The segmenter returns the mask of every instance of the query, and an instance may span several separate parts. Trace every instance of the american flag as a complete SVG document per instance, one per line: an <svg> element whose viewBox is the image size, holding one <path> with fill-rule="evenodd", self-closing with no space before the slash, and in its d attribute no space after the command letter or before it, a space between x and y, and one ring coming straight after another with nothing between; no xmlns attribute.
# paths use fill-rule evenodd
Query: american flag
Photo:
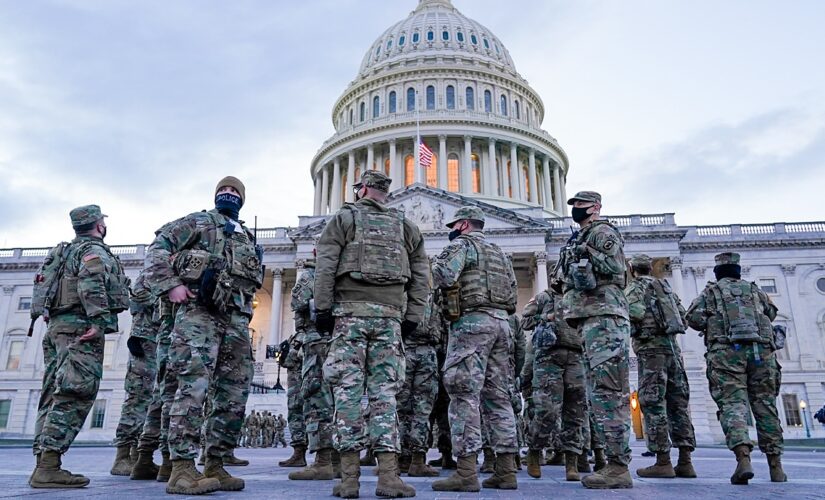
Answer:
<svg viewBox="0 0 825 500"><path fill-rule="evenodd" d="M428 168L432 165L433 159L433 151L427 147L425 143L422 140L419 145L419 162L420 166L424 168Z"/></svg>

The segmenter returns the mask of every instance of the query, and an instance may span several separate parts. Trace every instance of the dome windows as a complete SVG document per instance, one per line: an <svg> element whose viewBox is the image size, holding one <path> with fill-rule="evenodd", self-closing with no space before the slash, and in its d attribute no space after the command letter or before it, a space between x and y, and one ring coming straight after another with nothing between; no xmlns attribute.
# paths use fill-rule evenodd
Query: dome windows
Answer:
<svg viewBox="0 0 825 500"><path fill-rule="evenodd" d="M435 110L435 87L431 85L426 87L426 110Z"/></svg>
<svg viewBox="0 0 825 500"><path fill-rule="evenodd" d="M393 42L392 38L391 38L387 40L386 46L386 50L389 51L391 49Z"/></svg>
<svg viewBox="0 0 825 500"><path fill-rule="evenodd" d="M406 39L406 36L402 34L402 35L399 36L398 43L398 47L403 47L405 43Z"/></svg>
<svg viewBox="0 0 825 500"><path fill-rule="evenodd" d="M412 38L412 43L415 44L419 43L420 39L420 33L416 31L416 32L413 33Z"/></svg>
<svg viewBox="0 0 825 500"><path fill-rule="evenodd" d="M380 97L376 96L373 99L372 114L372 118L378 118L380 110L380 103L379 98Z"/></svg>
<svg viewBox="0 0 825 500"><path fill-rule="evenodd" d="M496 43L494 43L494 47L497 54L500 54L500 50L498 44Z"/></svg>
<svg viewBox="0 0 825 500"><path fill-rule="evenodd" d="M467 110L474 110L474 90L472 87L468 86L465 91L466 107Z"/></svg>
<svg viewBox="0 0 825 500"><path fill-rule="evenodd" d="M515 118L519 120L521 119L520 116L520 105L518 100L515 100L514 103L514 108Z"/></svg>
<svg viewBox="0 0 825 500"><path fill-rule="evenodd" d="M472 44L474 45L478 45L478 39L476 35L475 34L471 34L470 39Z"/></svg>
<svg viewBox="0 0 825 500"><path fill-rule="evenodd" d="M442 31L442 40L446 42L449 41L450 37L450 35L449 31L445 29L445 30Z"/></svg>
<svg viewBox="0 0 825 500"><path fill-rule="evenodd" d="M366 106L365 102L362 101L360 104L359 114L360 122L364 122L366 117Z"/></svg>
<svg viewBox="0 0 825 500"><path fill-rule="evenodd" d="M484 94L484 104L485 112L490 113L492 112L492 95L490 91L485 89Z"/></svg>
<svg viewBox="0 0 825 500"><path fill-rule="evenodd" d="M429 29L426 36L428 42L433 42L434 40L434 33L432 29Z"/></svg>
<svg viewBox="0 0 825 500"><path fill-rule="evenodd" d="M415 110L416 102L415 104L416 96L415 88L411 87L407 89L407 101L406 110L409 112Z"/></svg>
<svg viewBox="0 0 825 500"><path fill-rule="evenodd" d="M458 42L463 43L464 43L465 39L464 35L462 31L458 31L456 34L456 38Z"/></svg>
<svg viewBox="0 0 825 500"><path fill-rule="evenodd" d="M389 95L389 113L396 113L397 105L396 97L396 93L395 91L391 91Z"/></svg>
<svg viewBox="0 0 825 500"><path fill-rule="evenodd" d="M376 56L380 55L381 47L380 43L376 48L375 53Z"/></svg>
<svg viewBox="0 0 825 500"><path fill-rule="evenodd" d="M447 109L455 109L455 87L449 84L446 88L446 105Z"/></svg>
<svg viewBox="0 0 825 500"><path fill-rule="evenodd" d="M483 42L484 48L488 50L490 49L490 45L488 40L485 36L485 38L483 38Z"/></svg>
<svg viewBox="0 0 825 500"><path fill-rule="evenodd" d="M505 95L501 95L500 98L500 109L501 113L503 116L507 116L508 114L507 100Z"/></svg>

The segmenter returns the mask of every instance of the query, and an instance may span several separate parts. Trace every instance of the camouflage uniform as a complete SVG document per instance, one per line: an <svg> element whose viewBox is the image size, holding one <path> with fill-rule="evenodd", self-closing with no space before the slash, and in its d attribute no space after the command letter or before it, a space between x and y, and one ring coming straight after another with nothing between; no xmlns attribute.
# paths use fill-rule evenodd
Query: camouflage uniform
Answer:
<svg viewBox="0 0 825 500"><path fill-rule="evenodd" d="M147 409L147 413L137 447L139 452L152 452L159 448L164 453L168 453L169 409L177 388L177 379L170 376L167 367L171 332L174 325L174 318L173 305L164 297L160 297L155 311L159 318L158 321L157 344L155 357L157 361L156 377L153 385L151 399Z"/></svg>
<svg viewBox="0 0 825 500"><path fill-rule="evenodd" d="M668 453L672 446L694 449L696 445L695 435L689 412L689 399L690 391L679 345L674 333L668 334L655 320L651 302L653 281L664 290L671 290L666 281L649 275L641 275L632 280L626 290L632 327L632 347L638 358L639 403L644 416L645 432L648 450L655 453ZM634 268L640 263L650 269L649 256L645 261L644 256L635 256L631 262ZM672 294L679 313L683 318L685 312L677 296Z"/></svg>
<svg viewBox="0 0 825 500"><path fill-rule="evenodd" d="M34 438L35 453L53 451L62 454L66 452L83 425L96 397L102 372L104 334L118 331L117 313L128 309L128 280L119 261L101 239L79 235L71 243L55 301L51 306L47 330L43 343L45 369ZM71 210L73 227L94 222L104 217L96 204ZM78 342L77 337L83 335L90 326L96 327L100 333L90 341Z"/></svg>
<svg viewBox="0 0 825 500"><path fill-rule="evenodd" d="M585 446L583 440L587 417L586 386L582 348L582 339L578 331L563 322L564 313L561 307L561 297L554 295L549 291L543 291L530 300L524 309L521 326L526 330L534 330L532 376L532 403L534 415L530 422L528 442L531 449L551 448L559 452L581 454ZM550 326L558 338L553 346L537 345L536 328L541 323Z"/></svg>
<svg viewBox="0 0 825 500"><path fill-rule="evenodd" d="M277 447L279 443L282 447L286 447L287 443L285 437L285 431L287 427L287 422L282 415L278 415L277 419L272 415L272 424L271 428L273 431L272 446ZM304 433L302 444L304 447L306 444L306 437ZM291 436L291 441L295 444L295 438Z"/></svg>
<svg viewBox="0 0 825 500"><path fill-rule="evenodd" d="M143 283L143 274L140 274L134 285L130 302L130 310L132 314L132 324L129 342L140 344L143 355L139 357L130 353L124 385L127 396L122 405L121 416L116 432L114 443L117 447L136 446L141 434L152 398L153 388L157 374L157 335L158 329L155 300Z"/></svg>
<svg viewBox="0 0 825 500"><path fill-rule="evenodd" d="M172 334L166 376L177 380L178 386L170 408L169 445L172 460L190 460L197 457L203 405L208 391L214 391L212 410L207 420L206 456L221 458L232 453L240 430L253 373L252 356L248 327L252 312L252 299L263 278L260 259L251 234L242 224L214 210L191 214L163 228L149 248L147 279L156 295L163 295L177 286L184 284L199 291L199 298L178 305ZM211 267L214 261L226 263L222 271ZM197 272L198 262L204 262L207 269ZM214 280L203 279L211 272L215 274Z"/></svg>
<svg viewBox="0 0 825 500"><path fill-rule="evenodd" d="M290 446L295 447L307 447L307 438L305 426L304 401L301 393L303 382L302 372L303 364L302 335L297 332L289 338L290 349L286 359L281 361L281 366L287 369L287 417L290 433ZM280 439L283 439L284 428L280 428ZM278 436L274 436L274 440L278 441ZM272 444L270 439L268 446ZM273 428L274 432L279 429Z"/></svg>

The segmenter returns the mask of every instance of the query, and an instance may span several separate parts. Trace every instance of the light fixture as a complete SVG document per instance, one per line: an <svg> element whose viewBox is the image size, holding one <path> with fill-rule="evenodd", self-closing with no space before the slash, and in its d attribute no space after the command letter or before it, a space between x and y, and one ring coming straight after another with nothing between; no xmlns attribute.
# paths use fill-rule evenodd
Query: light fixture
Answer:
<svg viewBox="0 0 825 500"><path fill-rule="evenodd" d="M259 301L257 297L258 296L254 296L252 302L252 304L253 310L257 308L259 305Z"/></svg>
<svg viewBox="0 0 825 500"><path fill-rule="evenodd" d="M799 404L800 408L803 410L805 410L807 406L807 402L806 404L805 400L801 400Z"/></svg>

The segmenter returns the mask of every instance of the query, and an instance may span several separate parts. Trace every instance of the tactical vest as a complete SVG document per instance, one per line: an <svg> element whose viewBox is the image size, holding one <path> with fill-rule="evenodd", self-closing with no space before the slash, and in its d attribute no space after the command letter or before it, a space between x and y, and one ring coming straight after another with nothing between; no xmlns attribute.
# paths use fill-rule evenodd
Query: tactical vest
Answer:
<svg viewBox="0 0 825 500"><path fill-rule="evenodd" d="M584 277L579 277L576 275L583 272L590 274L595 282L595 286L616 285L624 289L627 283L626 276L626 270L618 274L611 274L607 275L600 273L593 268L591 263L587 262L586 270L572 272L577 263L568 263L568 274L570 275L568 279L571 283L576 279L584 279ZM624 241L620 233L613 225L606 221L596 221L591 224L579 234L574 247L587 242L590 232L597 227L601 225L607 225L614 231L623 248ZM625 262L624 252L622 248L615 258L620 262ZM588 258L591 251L589 245L585 254L579 256L581 259Z"/></svg>
<svg viewBox="0 0 825 500"><path fill-rule="evenodd" d="M769 318L764 314L762 301L758 294L758 289L756 285L745 280L723 279L716 283L709 284L709 288L714 299L716 312L722 319L723 325L723 338L707 339L731 343L750 343L755 342L769 344L773 341L773 332Z"/></svg>
<svg viewBox="0 0 825 500"><path fill-rule="evenodd" d="M30 313L32 319L35 320L39 317L44 315L48 316L48 309L52 307L58 290L59 281L63 273L69 248L71 244L67 242L61 242L50 250L34 277L31 308Z"/></svg>
<svg viewBox="0 0 825 500"><path fill-rule="evenodd" d="M365 209L355 204L348 204L343 207L351 212L354 222L354 239L347 243L340 256L336 277L349 274L353 279L377 285L404 284L411 277L409 259L404 243L404 212L389 208L385 211Z"/></svg>
<svg viewBox="0 0 825 500"><path fill-rule="evenodd" d="M91 246L98 246L108 253L115 265L115 272L104 272L104 284L108 300L109 312L118 313L129 309L130 304L129 293L130 280L125 275L119 260L102 241L86 240L69 246L64 269L59 278L57 292L49 309L50 315L67 312L82 305L78 288L78 275L80 268L80 259Z"/></svg>
<svg viewBox="0 0 825 500"><path fill-rule="evenodd" d="M314 294L315 268L314 264L306 263L303 274L291 291L291 297L290 308L294 313L295 331L302 332L314 327L313 318L313 312L311 309L312 301Z"/></svg>
<svg viewBox="0 0 825 500"><path fill-rule="evenodd" d="M478 257L478 262L465 267L460 276L458 281L460 288L459 297L461 310L466 311L484 307L490 307L514 312L517 299L511 285L511 277L508 271L509 264L506 257L499 247L482 239L463 235L457 239L462 239L470 244L476 250Z"/></svg>
<svg viewBox="0 0 825 500"><path fill-rule="evenodd" d="M645 314L640 325L633 330L633 337L644 337L652 335L669 335L685 333L686 326L679 310L677 299L672 289L666 280L649 277L636 278L645 287L644 298Z"/></svg>

